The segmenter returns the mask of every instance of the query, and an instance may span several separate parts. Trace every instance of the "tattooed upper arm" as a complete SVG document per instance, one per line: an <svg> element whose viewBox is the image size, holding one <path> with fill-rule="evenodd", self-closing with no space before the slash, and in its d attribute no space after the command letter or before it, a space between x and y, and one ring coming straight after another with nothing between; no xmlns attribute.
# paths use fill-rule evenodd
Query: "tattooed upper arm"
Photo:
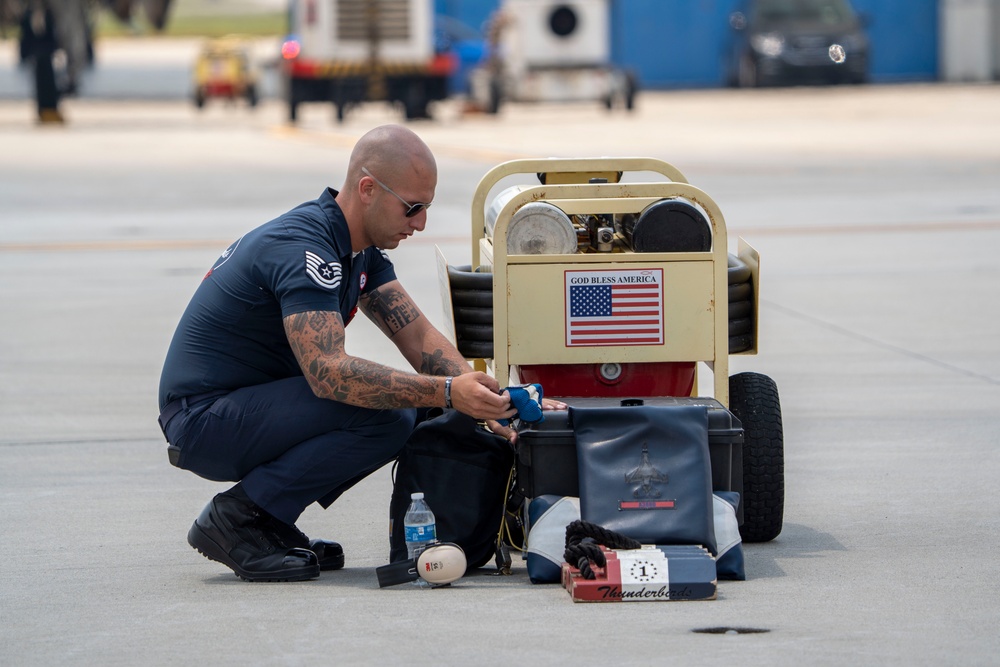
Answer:
<svg viewBox="0 0 1000 667"><path fill-rule="evenodd" d="M360 304L365 313L387 336L392 337L407 325L421 317L421 313L405 291L391 283L372 290L363 297Z"/></svg>
<svg viewBox="0 0 1000 667"><path fill-rule="evenodd" d="M343 320L338 312L313 311L286 316L283 321L288 341L311 388L317 396L376 409L391 409L416 406L427 407L437 404L440 384L437 380L401 372L386 366L349 355L344 348L345 334Z"/></svg>
<svg viewBox="0 0 1000 667"><path fill-rule="evenodd" d="M344 353L345 331L341 315L334 311L311 311L287 316L283 321L286 334L290 345L304 372L319 356L336 356Z"/></svg>

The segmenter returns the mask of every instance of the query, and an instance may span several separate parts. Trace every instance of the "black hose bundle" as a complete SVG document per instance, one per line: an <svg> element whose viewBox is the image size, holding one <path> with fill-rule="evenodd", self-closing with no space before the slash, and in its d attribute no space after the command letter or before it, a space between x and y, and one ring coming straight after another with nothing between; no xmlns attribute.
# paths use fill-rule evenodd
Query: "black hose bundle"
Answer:
<svg viewBox="0 0 1000 667"><path fill-rule="evenodd" d="M564 554L565 561L576 566L584 578L595 580L596 576L591 565L592 560L598 567L605 567L606 559L599 545L614 549L637 549L641 547L641 543L622 534L606 529L599 525L581 520L570 522L566 530L566 546Z"/></svg>

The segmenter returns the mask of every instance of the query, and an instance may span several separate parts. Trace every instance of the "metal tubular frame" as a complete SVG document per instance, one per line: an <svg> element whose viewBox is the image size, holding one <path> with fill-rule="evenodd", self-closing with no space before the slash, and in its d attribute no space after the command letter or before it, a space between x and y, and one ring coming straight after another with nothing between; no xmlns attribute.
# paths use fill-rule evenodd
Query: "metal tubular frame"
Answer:
<svg viewBox="0 0 1000 667"><path fill-rule="evenodd" d="M714 398L728 407L728 295L727 230L720 208L705 192L689 184L681 172L666 162L649 158L594 158L572 159L549 158L510 161L499 165L483 176L472 202L472 270L484 264L493 268L494 359L483 361L502 386L512 383L511 367L518 364L689 361L706 363L713 374ZM651 203L667 197L681 197L702 207L712 227L712 249L708 252L654 253L613 252L548 255L507 255L507 227L515 210L529 202L547 201L570 215L638 213ZM663 270L664 344L645 346L567 347L564 336L543 317L557 308L565 313L565 270L636 269ZM491 239L484 234L486 199L492 188L509 175L545 173L563 176L578 174L582 180L595 173L651 171L669 179L663 182L538 185L524 190L511 199L500 212ZM757 278L757 253L741 240L740 254L752 260L754 283Z"/></svg>

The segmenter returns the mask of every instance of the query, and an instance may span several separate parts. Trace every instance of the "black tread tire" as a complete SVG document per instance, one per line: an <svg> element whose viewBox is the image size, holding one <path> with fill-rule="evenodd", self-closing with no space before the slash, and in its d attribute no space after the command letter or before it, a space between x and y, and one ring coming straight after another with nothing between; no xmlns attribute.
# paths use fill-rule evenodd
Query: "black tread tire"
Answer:
<svg viewBox="0 0 1000 667"><path fill-rule="evenodd" d="M729 302L729 317L730 321L741 318L752 318L753 308L753 303L749 300L740 300L740 301Z"/></svg>
<svg viewBox="0 0 1000 667"><path fill-rule="evenodd" d="M772 379L762 374L749 372L734 375L729 378L730 396L729 410L742 422L744 433L743 458L743 497L744 521L739 531L744 542L767 542L778 536L782 530L784 497L783 434L780 402L776 385Z"/></svg>
<svg viewBox="0 0 1000 667"><path fill-rule="evenodd" d="M481 324L492 325L493 321L493 313L492 308L462 307L453 307L454 320L456 324Z"/></svg>
<svg viewBox="0 0 1000 667"><path fill-rule="evenodd" d="M469 358L478 358L489 359L493 358L493 342L477 341L470 341L459 339L457 344L457 348L464 357Z"/></svg>
<svg viewBox="0 0 1000 667"><path fill-rule="evenodd" d="M751 318L730 318L728 324L729 337L731 338L748 334L752 334L752 329L753 323Z"/></svg>
<svg viewBox="0 0 1000 667"><path fill-rule="evenodd" d="M733 302L745 300L749 300L752 296L752 286L748 281L743 283L735 284L730 284L728 287L728 301Z"/></svg>
<svg viewBox="0 0 1000 667"><path fill-rule="evenodd" d="M494 330L492 324L471 324L456 322L456 334L460 340L489 342L492 343L494 339L493 334Z"/></svg>
<svg viewBox="0 0 1000 667"><path fill-rule="evenodd" d="M407 120L417 120L430 118L428 111L428 100L426 91L422 82L415 82L410 85L404 100L404 112Z"/></svg>
<svg viewBox="0 0 1000 667"><path fill-rule="evenodd" d="M452 290L477 290L488 291L492 295L493 285L493 277L491 273L485 272L472 272L471 265L457 266L447 265L448 273L449 283Z"/></svg>
<svg viewBox="0 0 1000 667"><path fill-rule="evenodd" d="M749 282L752 275L752 270L737 256L730 253L727 260L728 284L733 285Z"/></svg>
<svg viewBox="0 0 1000 667"><path fill-rule="evenodd" d="M624 98L624 106L627 111L634 111L635 107L635 99L638 88L638 81L634 73L628 72L626 76L626 90Z"/></svg>
<svg viewBox="0 0 1000 667"><path fill-rule="evenodd" d="M488 97L486 108L486 113L493 115L497 114L499 112L502 102L503 95L502 86L499 80L495 77L490 79Z"/></svg>
<svg viewBox="0 0 1000 667"><path fill-rule="evenodd" d="M457 290L453 289L451 294L452 298L453 307L462 307L489 308L492 312L493 302L493 298L492 291L472 290Z"/></svg>
<svg viewBox="0 0 1000 667"><path fill-rule="evenodd" d="M729 354L737 354L751 349L753 345L753 338L752 334L740 334L742 335L730 336L729 339Z"/></svg>

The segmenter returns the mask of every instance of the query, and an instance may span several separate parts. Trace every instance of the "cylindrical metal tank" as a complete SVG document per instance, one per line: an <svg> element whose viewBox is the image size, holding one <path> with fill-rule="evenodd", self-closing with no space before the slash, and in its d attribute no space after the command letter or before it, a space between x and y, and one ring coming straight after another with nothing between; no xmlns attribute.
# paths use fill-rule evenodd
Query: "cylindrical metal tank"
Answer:
<svg viewBox="0 0 1000 667"><path fill-rule="evenodd" d="M578 244L577 234L569 216L559 208L547 202L529 202L516 210L512 216L507 229L507 254L571 254L577 252ZM491 203L486 212L485 221L485 234L492 239L498 217L504 206L527 186L514 186L501 192Z"/></svg>
<svg viewBox="0 0 1000 667"><path fill-rule="evenodd" d="M615 223L616 230L625 240L634 252L706 252L711 250L712 244L711 228L708 221L700 210L690 203L682 199L670 198L657 201L649 205L637 216L630 214L617 217Z"/></svg>

